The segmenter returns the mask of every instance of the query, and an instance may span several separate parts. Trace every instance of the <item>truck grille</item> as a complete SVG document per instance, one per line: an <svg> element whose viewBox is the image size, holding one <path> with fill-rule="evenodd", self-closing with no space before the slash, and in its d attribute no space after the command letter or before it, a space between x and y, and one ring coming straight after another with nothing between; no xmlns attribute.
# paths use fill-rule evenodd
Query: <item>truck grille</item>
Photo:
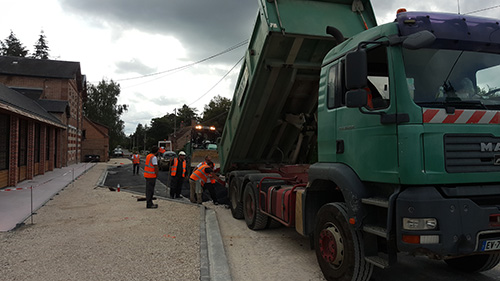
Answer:
<svg viewBox="0 0 500 281"><path fill-rule="evenodd" d="M500 172L500 137L495 137L490 134L448 134L444 136L445 159L446 171L450 173L461 173L484 172Z"/></svg>

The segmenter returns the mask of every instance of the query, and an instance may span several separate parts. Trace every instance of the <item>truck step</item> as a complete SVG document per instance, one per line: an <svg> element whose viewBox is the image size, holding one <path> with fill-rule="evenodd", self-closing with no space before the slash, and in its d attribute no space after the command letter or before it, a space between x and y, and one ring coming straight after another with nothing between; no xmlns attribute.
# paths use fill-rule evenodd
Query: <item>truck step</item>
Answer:
<svg viewBox="0 0 500 281"><path fill-rule="evenodd" d="M385 198L377 197L373 197L371 198L363 198L361 199L362 203L369 205L372 205L385 208L389 208L389 201Z"/></svg>
<svg viewBox="0 0 500 281"><path fill-rule="evenodd" d="M383 227L376 226L370 225L367 225L363 226L363 231L382 237L386 239L388 239L387 229Z"/></svg>
<svg viewBox="0 0 500 281"><path fill-rule="evenodd" d="M380 268L384 269L389 267L390 265L388 260L383 258L379 256L369 256L365 257L365 259L367 262L372 264Z"/></svg>

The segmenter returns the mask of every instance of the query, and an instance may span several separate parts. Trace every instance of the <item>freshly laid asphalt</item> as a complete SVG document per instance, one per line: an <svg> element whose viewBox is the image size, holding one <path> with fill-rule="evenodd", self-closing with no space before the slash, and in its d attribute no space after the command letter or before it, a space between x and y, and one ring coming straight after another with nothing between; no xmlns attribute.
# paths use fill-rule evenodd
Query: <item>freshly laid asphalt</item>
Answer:
<svg viewBox="0 0 500 281"><path fill-rule="evenodd" d="M62 190L71 184L83 174L94 167L96 163L79 163L51 171L20 183L15 187L0 188L0 232L13 232L30 220L32 216L50 200ZM203 205L199 205L200 209L200 280L231 280L230 271L222 240L216 215L214 210L207 208ZM177 199L169 199L167 187L161 181L157 181L155 196L163 199L177 202L181 204L191 204L187 198ZM127 184L120 187L122 191L144 195L144 193L128 189L127 185L143 186L142 168L139 175L134 176L133 180L126 180ZM109 171L105 171L97 182L99 186L104 187ZM110 162L126 165L131 164L129 159L111 159ZM184 188L182 194L186 197ZM116 189L117 185L112 187Z"/></svg>

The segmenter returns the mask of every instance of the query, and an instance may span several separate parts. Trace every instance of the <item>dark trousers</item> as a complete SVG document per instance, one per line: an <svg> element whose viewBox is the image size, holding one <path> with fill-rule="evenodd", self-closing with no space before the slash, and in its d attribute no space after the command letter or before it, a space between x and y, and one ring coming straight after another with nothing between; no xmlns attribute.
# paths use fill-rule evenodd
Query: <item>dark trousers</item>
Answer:
<svg viewBox="0 0 500 281"><path fill-rule="evenodd" d="M147 207L149 206L153 206L153 197L155 188L156 178L145 178L146 180L146 201Z"/></svg>
<svg viewBox="0 0 500 281"><path fill-rule="evenodd" d="M183 184L184 182L184 178L182 177L171 177L170 186L170 197L173 198L180 198L181 193Z"/></svg>
<svg viewBox="0 0 500 281"><path fill-rule="evenodd" d="M133 164L133 174L138 174L139 172L139 164Z"/></svg>
<svg viewBox="0 0 500 281"><path fill-rule="evenodd" d="M204 186L204 190L208 189L211 198L214 203L217 202L218 202L215 190L215 184L207 183Z"/></svg>

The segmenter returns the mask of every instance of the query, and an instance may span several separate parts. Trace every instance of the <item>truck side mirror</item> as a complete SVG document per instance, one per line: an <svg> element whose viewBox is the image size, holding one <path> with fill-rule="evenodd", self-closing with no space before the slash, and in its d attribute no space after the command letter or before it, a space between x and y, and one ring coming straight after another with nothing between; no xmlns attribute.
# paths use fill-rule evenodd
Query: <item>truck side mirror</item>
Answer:
<svg viewBox="0 0 500 281"><path fill-rule="evenodd" d="M368 102L368 94L366 90L364 89L354 89L356 90L351 90L346 93L346 106L349 108L358 108L366 106Z"/></svg>
<svg viewBox="0 0 500 281"><path fill-rule="evenodd" d="M346 87L348 90L365 88L367 84L367 60L366 51L363 49L358 49L357 51L351 52L346 55L345 62L345 77Z"/></svg>

